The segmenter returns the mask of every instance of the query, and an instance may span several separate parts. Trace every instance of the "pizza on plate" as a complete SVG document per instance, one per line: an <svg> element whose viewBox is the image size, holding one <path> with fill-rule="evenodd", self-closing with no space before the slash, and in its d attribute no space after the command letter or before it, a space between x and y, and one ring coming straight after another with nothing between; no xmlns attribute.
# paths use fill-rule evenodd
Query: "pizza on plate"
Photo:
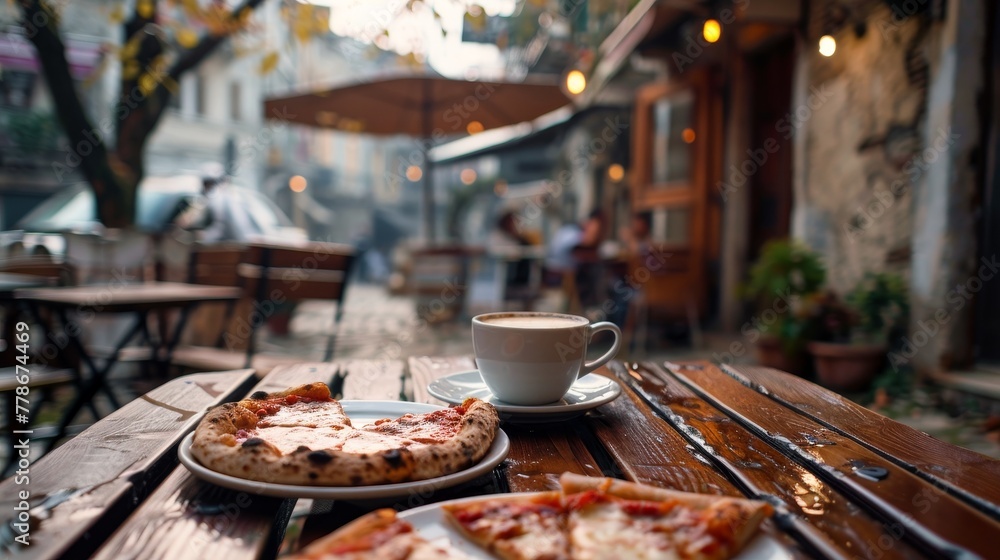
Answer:
<svg viewBox="0 0 1000 560"><path fill-rule="evenodd" d="M326 559L365 560L466 560L468 556L446 545L435 545L420 536L409 523L398 518L393 509L379 509L344 526L335 532L312 543L296 557L301 560L321 560Z"/></svg>
<svg viewBox="0 0 1000 560"><path fill-rule="evenodd" d="M723 560L736 556L757 533L761 524L773 511L768 503L752 500L678 492L605 478L593 478L565 473L560 479L561 491L492 496L441 503L443 520L487 554L506 560L576 560L609 559ZM378 510L359 519L307 547L299 557L309 559L343 557L359 560L380 558L415 559L430 551L439 558L464 558L453 542L439 540L429 544L403 519L397 519L393 510ZM381 523L389 526L391 516L393 530L360 531L358 527L369 527Z"/></svg>
<svg viewBox="0 0 1000 560"><path fill-rule="evenodd" d="M242 401L224 404L209 410L194 432L191 453L205 467L230 476L270 483L324 486L360 486L424 480L450 474L472 466L488 452L498 429L499 417L492 405L477 399L468 399L460 405L421 414L407 414L395 419L381 419L370 425L355 427L324 383L316 382L273 393L259 391Z"/></svg>

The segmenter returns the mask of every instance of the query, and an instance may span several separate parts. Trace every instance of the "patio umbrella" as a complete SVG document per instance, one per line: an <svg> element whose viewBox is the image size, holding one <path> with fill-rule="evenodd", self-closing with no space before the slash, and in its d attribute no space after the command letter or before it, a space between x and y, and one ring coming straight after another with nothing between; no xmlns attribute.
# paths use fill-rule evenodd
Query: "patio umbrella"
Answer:
<svg viewBox="0 0 1000 560"><path fill-rule="evenodd" d="M480 131L530 120L568 104L569 100L554 81L496 82L455 80L435 76L420 75L386 77L310 92L265 100L265 114L267 118L280 119L310 126L379 135L405 134L431 142L458 133L465 133L471 123L478 122ZM427 143L424 141L423 205L425 229L431 242L434 236L434 217L432 171L430 161L426 156Z"/></svg>

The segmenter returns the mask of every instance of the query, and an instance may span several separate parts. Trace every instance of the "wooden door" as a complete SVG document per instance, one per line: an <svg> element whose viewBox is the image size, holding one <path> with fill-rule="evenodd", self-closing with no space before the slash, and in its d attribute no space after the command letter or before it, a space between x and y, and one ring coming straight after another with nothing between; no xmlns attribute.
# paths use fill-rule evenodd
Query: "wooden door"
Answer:
<svg viewBox="0 0 1000 560"><path fill-rule="evenodd" d="M791 134L780 133L775 126L791 109L792 82L795 48L794 39L788 38L749 58L749 73L753 77L751 88L752 97L750 153L744 154L748 167L751 163L755 171L747 177L750 199L749 262L755 262L763 245L771 240L784 238L789 235L792 204L792 159L793 151Z"/></svg>
<svg viewBox="0 0 1000 560"><path fill-rule="evenodd" d="M650 305L688 311L692 302L699 314L703 316L715 278L707 275L708 266L718 255L718 205L714 203L710 186L717 175L721 151L718 147L721 116L708 72L691 70L688 78L654 83L641 88L637 93L633 119L632 182L632 211L649 213L652 218L652 242L664 259L664 263L654 263L645 274L649 279L643 287ZM641 271L635 280L643 284Z"/></svg>

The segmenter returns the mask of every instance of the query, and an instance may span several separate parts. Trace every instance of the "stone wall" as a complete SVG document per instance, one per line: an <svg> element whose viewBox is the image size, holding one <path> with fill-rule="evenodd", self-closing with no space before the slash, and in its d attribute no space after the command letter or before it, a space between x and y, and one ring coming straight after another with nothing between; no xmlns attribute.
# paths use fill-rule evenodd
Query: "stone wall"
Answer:
<svg viewBox="0 0 1000 560"><path fill-rule="evenodd" d="M986 21L984 0L956 0L946 3L947 11L938 17L913 16L875 0L814 2L797 70L795 107L800 121L795 140L793 235L804 240L826 257L833 289L848 291L866 271L893 271L907 275L911 288L912 319L907 362L922 371L966 365L970 359L970 298L959 302L954 288L974 276L977 251L975 235L976 155L981 144L980 113ZM832 57L822 57L816 48L818 37L830 31L831 14L839 6L849 6L847 18L834 33L838 49ZM928 0L901 2L902 8L935 4Z"/></svg>
<svg viewBox="0 0 1000 560"><path fill-rule="evenodd" d="M857 2L844 26L833 34L837 41L837 52L828 59L817 52L816 40L824 32L828 32L828 3L815 2L806 42L801 51L799 88L793 109L799 146L796 168L793 232L827 257L831 287L840 292L849 290L866 271L906 271L913 232L913 189L921 173L926 106L929 45L940 30L918 17L900 19L882 1Z"/></svg>

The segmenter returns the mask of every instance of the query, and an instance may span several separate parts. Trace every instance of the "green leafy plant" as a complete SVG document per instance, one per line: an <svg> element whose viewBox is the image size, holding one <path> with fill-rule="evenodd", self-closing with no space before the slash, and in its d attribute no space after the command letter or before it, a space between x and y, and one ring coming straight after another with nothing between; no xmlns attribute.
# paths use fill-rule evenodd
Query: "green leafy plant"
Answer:
<svg viewBox="0 0 1000 560"><path fill-rule="evenodd" d="M776 336L781 340L786 352L794 351L802 347L812 331L808 315L802 311L801 299L819 291L826 280L826 269L820 256L802 243L792 240L775 240L765 244L758 259L751 267L748 280L743 289L744 296L754 301L759 318L764 316L764 311L771 309L777 313L777 319L769 323L758 321L761 333Z"/></svg>
<svg viewBox="0 0 1000 560"><path fill-rule="evenodd" d="M886 273L869 273L842 299L831 291L811 300L808 307L816 327L815 339L827 342L865 344L883 344L902 335L908 319L908 292L905 281L898 275Z"/></svg>
<svg viewBox="0 0 1000 560"><path fill-rule="evenodd" d="M905 329L909 314L908 291L906 282L900 275L888 273L868 273L846 297L846 302L858 317L852 332L852 340L868 343L885 343Z"/></svg>
<svg viewBox="0 0 1000 560"><path fill-rule="evenodd" d="M758 259L751 268L748 281L743 289L745 294L768 307L779 297L807 295L819 291L826 279L826 269L819 255L800 242L792 240L777 240L766 243Z"/></svg>

